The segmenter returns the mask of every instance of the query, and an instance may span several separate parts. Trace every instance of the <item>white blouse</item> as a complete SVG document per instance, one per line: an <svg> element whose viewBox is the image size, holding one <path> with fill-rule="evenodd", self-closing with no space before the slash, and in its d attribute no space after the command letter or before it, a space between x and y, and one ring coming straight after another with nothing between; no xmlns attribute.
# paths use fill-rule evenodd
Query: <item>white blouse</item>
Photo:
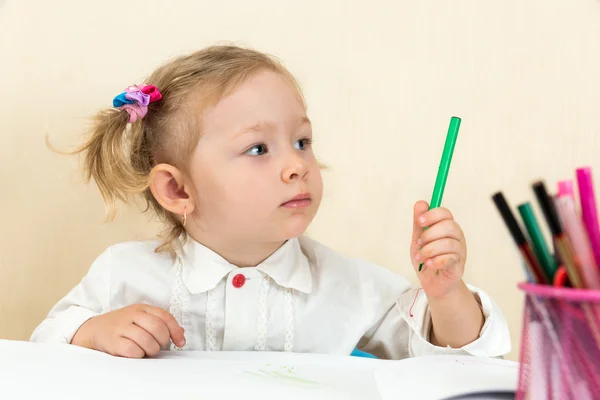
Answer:
<svg viewBox="0 0 600 400"><path fill-rule="evenodd" d="M510 352L510 338L507 324L499 308L489 296L479 289L469 286L482 308L486 320L477 340L458 349L433 346L428 340L431 320L426 297L422 290L412 289L408 281L386 269L361 260L347 258L307 237L289 240L266 260L256 267L238 268L189 236L178 257L154 253L158 241L128 242L112 246L99 256L81 282L53 307L46 319L38 326L31 337L32 341L69 343L80 326L91 317L134 304L144 303L169 310L185 330L186 343L182 350L275 351L322 353L349 355L355 347L381 358L395 359L432 354L469 354L479 356L500 356Z"/></svg>

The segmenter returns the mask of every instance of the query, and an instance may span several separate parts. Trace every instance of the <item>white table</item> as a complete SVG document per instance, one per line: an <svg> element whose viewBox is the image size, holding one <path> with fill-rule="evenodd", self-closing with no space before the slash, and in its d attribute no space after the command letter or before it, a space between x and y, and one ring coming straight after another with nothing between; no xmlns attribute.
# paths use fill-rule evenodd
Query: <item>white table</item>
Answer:
<svg viewBox="0 0 600 400"><path fill-rule="evenodd" d="M210 399L275 399L279 400L312 399L378 400L397 399L441 399L467 392L486 390L515 390L517 384L518 364L509 361L457 356L435 356L393 361L323 355L257 352L163 352L156 358L136 360L120 358L70 345L50 345L0 340L0 399L126 399L175 399L179 400Z"/></svg>

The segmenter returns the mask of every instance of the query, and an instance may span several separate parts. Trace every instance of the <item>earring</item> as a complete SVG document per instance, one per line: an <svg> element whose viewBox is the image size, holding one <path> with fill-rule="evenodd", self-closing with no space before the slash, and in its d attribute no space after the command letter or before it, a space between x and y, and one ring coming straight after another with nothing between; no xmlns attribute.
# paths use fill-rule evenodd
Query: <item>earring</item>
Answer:
<svg viewBox="0 0 600 400"><path fill-rule="evenodd" d="M185 227L187 220L187 208L185 205L184 209L183 222L182 220L183 227Z"/></svg>

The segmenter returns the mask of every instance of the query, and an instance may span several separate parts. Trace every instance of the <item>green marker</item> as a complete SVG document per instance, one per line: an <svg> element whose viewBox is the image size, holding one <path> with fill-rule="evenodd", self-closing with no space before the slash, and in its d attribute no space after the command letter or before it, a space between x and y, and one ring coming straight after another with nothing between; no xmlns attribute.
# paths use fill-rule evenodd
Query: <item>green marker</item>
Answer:
<svg viewBox="0 0 600 400"><path fill-rule="evenodd" d="M436 208L441 206L442 199L448 175L453 154L460 126L461 122L461 119L457 117L452 117L450 122L442 155L438 170L438 171L430 204L430 209ZM421 271L423 264L420 264L418 271Z"/></svg>
<svg viewBox="0 0 600 400"><path fill-rule="evenodd" d="M534 251L546 275L548 282L552 282L557 269L557 264L555 259L550 252L545 241L533 211L530 203L526 202L518 206L518 210L522 218L527 231L531 239Z"/></svg>

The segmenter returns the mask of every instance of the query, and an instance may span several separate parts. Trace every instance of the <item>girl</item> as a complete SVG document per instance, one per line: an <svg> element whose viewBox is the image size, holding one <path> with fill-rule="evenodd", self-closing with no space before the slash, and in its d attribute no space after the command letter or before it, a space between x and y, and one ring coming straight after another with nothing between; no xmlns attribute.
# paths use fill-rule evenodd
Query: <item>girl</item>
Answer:
<svg viewBox="0 0 600 400"><path fill-rule="evenodd" d="M152 356L165 349L204 350L260 350L350 354L355 347L381 358L395 359L439 353L501 356L510 350L509 332L502 314L489 295L462 282L467 250L463 233L448 210L441 208L428 211L427 203L415 203L411 255L413 268L424 262L424 269L417 273L423 290L412 289L406 280L385 269L360 260L349 259L302 235L318 210L322 194L320 169L311 147L313 133L302 95L295 78L278 62L262 53L232 46L216 46L171 61L154 72L146 85L129 87L114 99L113 107L97 114L91 135L77 152L84 152L86 176L95 180L113 217L116 200L128 201L140 193L167 227L160 241L123 243L111 247L98 257L83 280L52 309L33 334L32 341L69 343L125 357Z"/></svg>

